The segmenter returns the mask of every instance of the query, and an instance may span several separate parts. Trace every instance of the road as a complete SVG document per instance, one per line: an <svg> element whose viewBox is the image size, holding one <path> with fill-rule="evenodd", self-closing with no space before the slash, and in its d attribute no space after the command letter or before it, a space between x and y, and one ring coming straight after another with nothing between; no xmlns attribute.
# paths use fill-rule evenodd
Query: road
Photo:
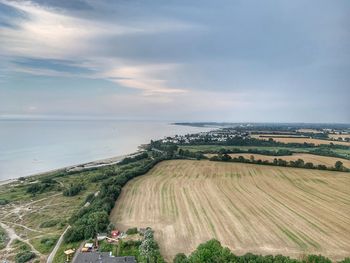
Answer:
<svg viewBox="0 0 350 263"><path fill-rule="evenodd" d="M62 244L64 235L66 232L70 227L69 225L62 234L56 244L54 248L50 254L47 260L47 263L52 263L55 256L61 244Z"/></svg>

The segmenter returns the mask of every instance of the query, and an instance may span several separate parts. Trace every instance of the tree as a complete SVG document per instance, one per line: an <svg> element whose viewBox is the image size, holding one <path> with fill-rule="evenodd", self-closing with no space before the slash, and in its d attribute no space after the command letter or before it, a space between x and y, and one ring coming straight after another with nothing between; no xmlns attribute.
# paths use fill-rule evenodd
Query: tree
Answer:
<svg viewBox="0 0 350 263"><path fill-rule="evenodd" d="M339 171L342 171L344 168L343 163L341 161L337 161L335 164L335 169Z"/></svg>
<svg viewBox="0 0 350 263"><path fill-rule="evenodd" d="M140 246L139 245L139 249L140 255L144 258L145 258L147 263L151 261L149 260L156 255L155 252L156 248L157 250L157 245L153 238L145 238L142 242Z"/></svg>
<svg viewBox="0 0 350 263"><path fill-rule="evenodd" d="M178 253L173 260L173 263L188 263L188 261L187 256L183 253Z"/></svg>
<svg viewBox="0 0 350 263"><path fill-rule="evenodd" d="M223 262L232 262L236 261L236 256L230 252L231 251L227 248L222 247L220 242L218 240L212 239L207 242L202 244L198 246L197 250L192 253L189 257L189 262L194 263L200 262L202 263Z"/></svg>
<svg viewBox="0 0 350 263"><path fill-rule="evenodd" d="M95 233L106 231L109 221L108 214L105 212L94 212L89 215L88 221L88 225L90 225L94 227Z"/></svg>
<svg viewBox="0 0 350 263"><path fill-rule="evenodd" d="M305 163L304 167L310 169L314 168L314 167L313 163L310 162L306 162L308 163Z"/></svg>
<svg viewBox="0 0 350 263"><path fill-rule="evenodd" d="M117 228L115 226L113 223L109 223L109 225L107 227L107 232L109 232L109 233Z"/></svg>
<svg viewBox="0 0 350 263"><path fill-rule="evenodd" d="M254 155L251 155L250 158L250 162L253 163L255 162L255 158Z"/></svg>

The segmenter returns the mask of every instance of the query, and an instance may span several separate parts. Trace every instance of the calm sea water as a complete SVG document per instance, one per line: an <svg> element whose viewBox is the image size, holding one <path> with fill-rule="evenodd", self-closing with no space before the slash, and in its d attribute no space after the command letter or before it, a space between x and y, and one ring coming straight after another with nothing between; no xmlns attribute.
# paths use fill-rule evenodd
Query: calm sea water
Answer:
<svg viewBox="0 0 350 263"><path fill-rule="evenodd" d="M140 144L148 143L152 139L157 139L178 134L194 133L209 129L192 127L172 125L168 123L162 122L126 121L25 121L0 121L0 181L43 172L63 167L121 155L135 152Z"/></svg>

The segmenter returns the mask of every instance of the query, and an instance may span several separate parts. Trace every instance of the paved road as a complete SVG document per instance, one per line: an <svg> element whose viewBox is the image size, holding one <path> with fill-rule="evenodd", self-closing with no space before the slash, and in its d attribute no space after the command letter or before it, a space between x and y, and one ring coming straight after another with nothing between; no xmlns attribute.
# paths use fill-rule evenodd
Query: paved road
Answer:
<svg viewBox="0 0 350 263"><path fill-rule="evenodd" d="M50 254L47 260L47 263L52 263L55 256L61 244L62 244L64 235L66 232L70 227L69 225L62 234L56 244L54 248Z"/></svg>

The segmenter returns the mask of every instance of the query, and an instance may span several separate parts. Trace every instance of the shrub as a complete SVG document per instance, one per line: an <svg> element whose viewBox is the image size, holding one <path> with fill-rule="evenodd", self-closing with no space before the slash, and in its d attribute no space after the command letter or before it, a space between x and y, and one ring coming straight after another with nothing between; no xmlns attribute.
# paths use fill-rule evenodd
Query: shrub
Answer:
<svg viewBox="0 0 350 263"><path fill-rule="evenodd" d="M188 261L187 256L183 253L178 253L175 257L173 261L173 263L187 263Z"/></svg>
<svg viewBox="0 0 350 263"><path fill-rule="evenodd" d="M99 251L102 252L112 252L113 250L114 245L112 244L110 244L106 242L102 242L99 247Z"/></svg>
<svg viewBox="0 0 350 263"><path fill-rule="evenodd" d="M34 253L30 251L24 251L26 252L21 252L16 255L15 258L15 262L18 263L24 263L36 257L35 253Z"/></svg>
<svg viewBox="0 0 350 263"><path fill-rule="evenodd" d="M130 235L135 234L139 233L138 232L137 228L135 227L133 228L129 228L126 232L126 234Z"/></svg>
<svg viewBox="0 0 350 263"><path fill-rule="evenodd" d="M72 185L62 193L64 194L62 195L67 196L74 196L80 193L81 191L86 189L84 185L82 184L78 184L76 185Z"/></svg>
<svg viewBox="0 0 350 263"><path fill-rule="evenodd" d="M5 205L9 203L9 201L5 199L0 199L0 205Z"/></svg>

